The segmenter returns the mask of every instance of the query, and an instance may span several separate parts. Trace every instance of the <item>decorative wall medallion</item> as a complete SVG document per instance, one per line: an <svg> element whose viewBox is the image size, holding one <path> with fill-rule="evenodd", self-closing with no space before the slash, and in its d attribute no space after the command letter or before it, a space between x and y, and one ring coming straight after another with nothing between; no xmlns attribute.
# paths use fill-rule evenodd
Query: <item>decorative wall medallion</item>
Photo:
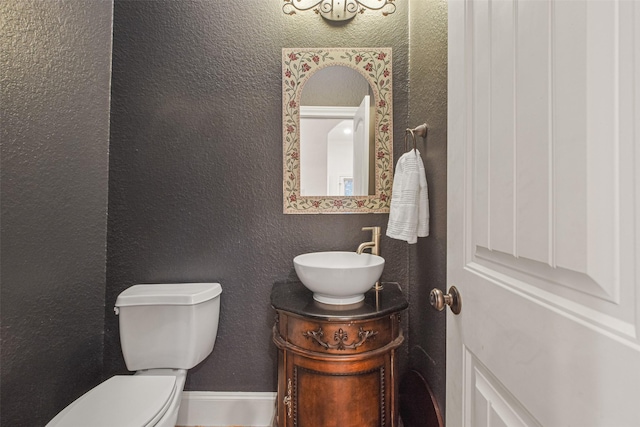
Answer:
<svg viewBox="0 0 640 427"><path fill-rule="evenodd" d="M340 328L334 332L334 340L337 344L330 344L323 340L324 334L321 326L315 331L309 331L303 332L303 336L314 339L318 344L324 348L329 349L345 350L348 349L356 349L363 345L369 338L374 338L378 333L377 331L369 330L365 330L361 327L359 328L358 335L358 339L353 341L351 344L346 344L348 337L348 332Z"/></svg>

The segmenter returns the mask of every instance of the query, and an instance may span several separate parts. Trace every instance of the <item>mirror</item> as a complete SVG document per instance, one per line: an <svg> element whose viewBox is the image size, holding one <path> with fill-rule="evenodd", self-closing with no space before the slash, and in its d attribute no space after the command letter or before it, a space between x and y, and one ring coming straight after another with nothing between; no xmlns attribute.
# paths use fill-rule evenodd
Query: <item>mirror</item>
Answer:
<svg viewBox="0 0 640 427"><path fill-rule="evenodd" d="M283 172L284 213L388 213L392 181L392 75L391 48L379 48L284 49L282 59L283 85Z"/></svg>
<svg viewBox="0 0 640 427"><path fill-rule="evenodd" d="M340 66L330 66L319 70L310 77L302 90L300 105L300 195L305 196L360 196L375 194L373 175L374 165L374 131L370 128L373 123L370 119L375 113L371 111L373 94L367 80L359 73L351 68Z"/></svg>

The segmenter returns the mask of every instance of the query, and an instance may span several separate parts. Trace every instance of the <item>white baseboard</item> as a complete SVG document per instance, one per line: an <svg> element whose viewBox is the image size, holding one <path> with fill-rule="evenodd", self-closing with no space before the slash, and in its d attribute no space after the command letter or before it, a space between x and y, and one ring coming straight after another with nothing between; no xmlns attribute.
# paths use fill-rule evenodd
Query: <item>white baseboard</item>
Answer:
<svg viewBox="0 0 640 427"><path fill-rule="evenodd" d="M177 421L178 426L192 427L197 426L218 427L237 426L270 427L275 411L276 392L209 392L185 391L183 395Z"/></svg>

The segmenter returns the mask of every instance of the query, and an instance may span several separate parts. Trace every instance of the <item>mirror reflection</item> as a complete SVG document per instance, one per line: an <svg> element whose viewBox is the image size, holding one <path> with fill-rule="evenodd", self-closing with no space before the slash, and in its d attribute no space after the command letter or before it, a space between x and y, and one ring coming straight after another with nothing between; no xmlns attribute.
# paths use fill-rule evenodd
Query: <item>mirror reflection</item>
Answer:
<svg viewBox="0 0 640 427"><path fill-rule="evenodd" d="M374 131L371 116L376 113L372 109L373 94L369 84L361 74L350 68L342 66L331 66L315 72L305 85L301 94L300 119L300 195L305 196L361 196L375 194L374 175L368 172L374 170Z"/></svg>
<svg viewBox="0 0 640 427"><path fill-rule="evenodd" d="M392 180L392 87L391 48L303 48L299 49L285 48L282 55L283 99L283 212L292 214L309 213L383 213L389 211Z"/></svg>

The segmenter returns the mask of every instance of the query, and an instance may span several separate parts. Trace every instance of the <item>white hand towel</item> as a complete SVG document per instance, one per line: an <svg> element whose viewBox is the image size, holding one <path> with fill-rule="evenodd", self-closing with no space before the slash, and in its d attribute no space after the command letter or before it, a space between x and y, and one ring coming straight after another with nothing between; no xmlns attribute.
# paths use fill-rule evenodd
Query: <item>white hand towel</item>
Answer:
<svg viewBox="0 0 640 427"><path fill-rule="evenodd" d="M406 241L411 244L417 243L417 237L425 237L429 235L429 210L427 182L423 163L418 150L413 150L399 157L395 170L389 218L386 235L392 238Z"/></svg>

